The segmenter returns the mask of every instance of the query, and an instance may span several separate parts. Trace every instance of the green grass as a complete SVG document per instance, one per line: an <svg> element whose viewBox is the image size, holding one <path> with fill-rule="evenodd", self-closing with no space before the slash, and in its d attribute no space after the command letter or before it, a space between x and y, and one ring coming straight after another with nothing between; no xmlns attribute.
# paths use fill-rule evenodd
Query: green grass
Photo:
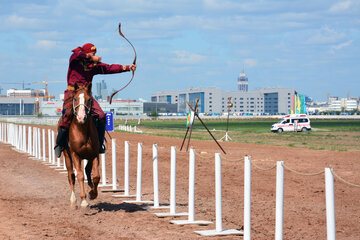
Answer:
<svg viewBox="0 0 360 240"><path fill-rule="evenodd" d="M360 131L360 121L356 120L312 120L311 122L312 128L322 130L335 131L333 130L346 131ZM249 131L264 132L268 132L272 124L276 123L276 120L229 120L229 131ZM148 128L159 129L182 129L186 128L186 120L154 120L150 121L142 121L142 125ZM209 129L226 130L226 120L208 120L204 120L204 122ZM202 127L201 123L195 120L194 129ZM132 124L138 124L135 120Z"/></svg>
<svg viewBox="0 0 360 240"><path fill-rule="evenodd" d="M233 141L245 143L249 143L263 145L271 145L313 149L318 150L347 151L360 151L360 120L312 120L311 123L313 130L305 133L284 132L280 134L270 132L271 125L277 122L277 120L271 119L272 120L229 120L229 134ZM186 119L182 120L150 120L142 121L139 127L148 134L160 136L166 136L170 137L183 138L186 131ZM203 119L204 122L208 128L212 132L216 139L219 139L225 135L226 125L226 120L213 120ZM192 138L204 140L211 140L211 138L202 125L197 119L193 127ZM137 125L137 120L127 122L133 126ZM115 124L124 124L124 121L116 121ZM214 129L217 131L212 131Z"/></svg>

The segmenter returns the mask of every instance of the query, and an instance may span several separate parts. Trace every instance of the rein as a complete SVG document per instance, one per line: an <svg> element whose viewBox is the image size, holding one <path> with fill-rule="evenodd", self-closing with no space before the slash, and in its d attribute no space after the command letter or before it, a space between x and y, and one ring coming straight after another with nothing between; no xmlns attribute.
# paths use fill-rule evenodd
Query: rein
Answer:
<svg viewBox="0 0 360 240"><path fill-rule="evenodd" d="M75 105L75 98L73 98L73 113L76 117L77 115L77 108L81 106L84 106L86 110L85 111L86 115L89 116L93 102L91 97L90 106L88 106L84 103L80 103L77 105Z"/></svg>

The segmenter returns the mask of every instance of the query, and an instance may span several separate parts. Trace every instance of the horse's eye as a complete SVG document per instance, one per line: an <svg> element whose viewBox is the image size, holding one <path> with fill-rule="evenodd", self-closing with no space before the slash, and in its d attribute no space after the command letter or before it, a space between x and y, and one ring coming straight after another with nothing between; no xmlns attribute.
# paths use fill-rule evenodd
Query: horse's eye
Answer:
<svg viewBox="0 0 360 240"><path fill-rule="evenodd" d="M74 99L75 103L77 100L75 97Z"/></svg>

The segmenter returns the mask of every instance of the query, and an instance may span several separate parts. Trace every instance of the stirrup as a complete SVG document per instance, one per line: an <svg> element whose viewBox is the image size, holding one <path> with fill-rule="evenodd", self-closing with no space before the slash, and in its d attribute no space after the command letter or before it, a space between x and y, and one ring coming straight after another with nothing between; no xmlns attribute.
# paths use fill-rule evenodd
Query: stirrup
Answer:
<svg viewBox="0 0 360 240"><path fill-rule="evenodd" d="M106 150L104 143L101 147L100 145L99 154L101 154L105 153L105 149Z"/></svg>
<svg viewBox="0 0 360 240"><path fill-rule="evenodd" d="M59 145L56 145L54 148L56 157L59 158L61 157L61 154L63 150L63 147Z"/></svg>

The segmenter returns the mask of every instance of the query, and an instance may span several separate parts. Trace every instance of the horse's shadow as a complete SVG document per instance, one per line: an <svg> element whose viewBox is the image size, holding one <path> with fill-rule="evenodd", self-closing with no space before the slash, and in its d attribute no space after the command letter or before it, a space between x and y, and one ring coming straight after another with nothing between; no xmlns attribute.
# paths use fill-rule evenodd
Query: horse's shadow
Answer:
<svg viewBox="0 0 360 240"><path fill-rule="evenodd" d="M144 211L147 209L143 209L148 205L144 204L140 205L130 203L112 204L114 203L105 202L101 202L103 203L98 203L91 206L90 207L91 210L95 210L96 212L92 215L99 213L103 211L108 212L116 212L122 210L123 210L126 212L131 212Z"/></svg>

